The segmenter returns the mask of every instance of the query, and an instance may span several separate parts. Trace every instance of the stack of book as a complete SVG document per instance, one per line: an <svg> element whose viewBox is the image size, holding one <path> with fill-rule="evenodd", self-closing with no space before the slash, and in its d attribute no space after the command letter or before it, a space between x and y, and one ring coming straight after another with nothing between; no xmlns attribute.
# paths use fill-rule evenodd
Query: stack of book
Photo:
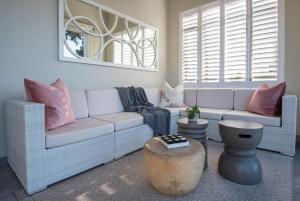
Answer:
<svg viewBox="0 0 300 201"><path fill-rule="evenodd" d="M184 137L180 135L176 134L174 135L164 135L159 138L161 138L160 141L165 147L169 149L173 148L184 147L189 146L189 144L188 140Z"/></svg>

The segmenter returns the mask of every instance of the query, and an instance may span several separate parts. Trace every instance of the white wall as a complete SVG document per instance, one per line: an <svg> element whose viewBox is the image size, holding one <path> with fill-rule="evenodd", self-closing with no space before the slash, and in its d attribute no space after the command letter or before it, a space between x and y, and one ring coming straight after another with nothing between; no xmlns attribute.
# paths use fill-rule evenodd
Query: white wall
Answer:
<svg viewBox="0 0 300 201"><path fill-rule="evenodd" d="M300 55L299 57L300 49L300 0L285 0L285 15L285 46L286 51L285 54L285 80L287 84L287 93L294 94L298 96L298 127L297 132L300 136L300 111L299 107L300 97ZM179 26L179 13L216 0L169 0L168 3L168 68L168 80L170 84L175 85L179 83Z"/></svg>
<svg viewBox="0 0 300 201"><path fill-rule="evenodd" d="M97 0L101 3L112 8L158 28L160 33L159 44L159 58L160 68L159 72L151 72L82 64L62 62L58 61L58 0L8 0L0 2L0 108L0 157L5 156L5 133L3 115L3 100L13 97L23 96L23 78L31 78L46 83L51 83L58 77L64 80L70 89L101 88L110 88L116 86L126 86L133 85L147 87L160 87L166 78L167 63L166 49L167 39L166 34L167 22L167 0Z"/></svg>

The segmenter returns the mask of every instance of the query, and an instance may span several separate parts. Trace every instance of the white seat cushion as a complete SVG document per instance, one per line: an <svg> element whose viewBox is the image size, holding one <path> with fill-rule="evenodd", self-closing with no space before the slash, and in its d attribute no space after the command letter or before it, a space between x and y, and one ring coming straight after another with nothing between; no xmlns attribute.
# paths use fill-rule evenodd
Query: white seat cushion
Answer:
<svg viewBox="0 0 300 201"><path fill-rule="evenodd" d="M224 114L229 111L231 110L223 109L206 108L200 108L200 118L207 119L222 120L223 114ZM187 114L184 112L186 111L181 111L181 116L185 116L186 118Z"/></svg>
<svg viewBox="0 0 300 201"><path fill-rule="evenodd" d="M99 119L114 123L114 127L115 131L118 131L134 127L139 126L144 124L143 120L143 116L137 113L133 112L119 112L121 113L116 113L104 115L97 116L93 117Z"/></svg>
<svg viewBox="0 0 300 201"><path fill-rule="evenodd" d="M171 114L171 118L172 117L180 116L181 112L184 112L185 111L187 107L165 107L167 108L163 108L169 110Z"/></svg>
<svg viewBox="0 0 300 201"><path fill-rule="evenodd" d="M233 110L228 112L227 112L223 115L223 119L226 120L239 120L255 122L260 123L266 126L280 127L281 123L281 118L279 117L272 117L256 114L245 111Z"/></svg>
<svg viewBox="0 0 300 201"><path fill-rule="evenodd" d="M59 127L53 130L46 132L46 148L52 148L61 146L78 142L101 136L115 132L114 131L114 125L111 123L91 118L85 118L83 119L79 119L77 120L73 123L65 125L66 126Z"/></svg>
<svg viewBox="0 0 300 201"><path fill-rule="evenodd" d="M84 90L80 90L76 91L70 91L70 95L72 106L76 119L83 118L87 118L88 116L88 112L87 99L86 94Z"/></svg>
<svg viewBox="0 0 300 201"><path fill-rule="evenodd" d="M222 120L223 115L227 112L231 110L224 109L220 109L208 108L200 108L200 118L209 119Z"/></svg>

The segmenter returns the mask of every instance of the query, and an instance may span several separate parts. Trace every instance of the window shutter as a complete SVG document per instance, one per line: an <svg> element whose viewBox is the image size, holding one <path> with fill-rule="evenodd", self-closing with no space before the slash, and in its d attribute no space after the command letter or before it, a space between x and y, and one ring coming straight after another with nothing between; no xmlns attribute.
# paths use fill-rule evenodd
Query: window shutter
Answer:
<svg viewBox="0 0 300 201"><path fill-rule="evenodd" d="M132 61L131 62L132 56L132 51L129 45L125 43L126 44L122 44L122 51L123 49L122 55L123 59L122 57L123 63L125 65L131 65ZM126 32L122 32L123 38L125 41L129 41L130 39L127 33Z"/></svg>
<svg viewBox="0 0 300 201"><path fill-rule="evenodd" d="M202 51L201 82L219 82L220 78L220 41L221 43L220 36L220 5L219 1L202 7L202 43L201 41L202 47Z"/></svg>
<svg viewBox="0 0 300 201"><path fill-rule="evenodd" d="M182 69L181 73L183 83L193 83L200 82L200 86L210 87L233 86L253 86L262 82L267 82L274 83L282 80L282 74L283 70L281 64L284 58L284 48L281 44L282 36L284 29L281 23L284 20L281 12L283 0L217 0L213 2L182 13L181 21L182 29L181 59Z"/></svg>
<svg viewBox="0 0 300 201"><path fill-rule="evenodd" d="M153 41L155 36L155 32L151 29L145 28L144 31L144 35L145 39L149 39L144 41L144 44L146 48L144 50L144 65L148 67L153 63L155 56L155 52L153 48L148 40L155 42L156 41ZM155 66L150 66L153 67Z"/></svg>
<svg viewBox="0 0 300 201"><path fill-rule="evenodd" d="M251 61L252 63L251 80L256 81L277 80L278 54L278 0L252 0L252 57Z"/></svg>
<svg viewBox="0 0 300 201"><path fill-rule="evenodd" d="M143 51L141 49L137 49L140 50L136 53L138 53L138 55L134 55L136 54L132 51L131 50L132 54L132 63L133 61L132 65L134 66L138 66L138 64L136 56L138 56L141 62L143 62ZM135 42L141 46L143 45L141 44L143 44L141 40L142 40L143 34L143 32L140 28L139 31L134 40L135 40ZM137 29L138 28L134 28L132 31L132 35L135 36Z"/></svg>
<svg viewBox="0 0 300 201"><path fill-rule="evenodd" d="M114 41L113 44L113 49L114 59L114 63L121 64L122 64L122 44L118 42ZM123 35L120 35L116 36L117 38L121 39L121 36Z"/></svg>
<svg viewBox="0 0 300 201"><path fill-rule="evenodd" d="M194 13L190 13L182 17L182 53L181 57L182 64L181 62L182 68L182 82L185 83L196 83L198 80L198 75L197 71L198 67L198 14L196 10Z"/></svg>
<svg viewBox="0 0 300 201"><path fill-rule="evenodd" d="M224 14L225 22L225 47L224 51L225 55L224 62L224 82L241 81L246 81L247 52L247 20L247 13L246 15L247 9L246 0L225 0L225 10Z"/></svg>

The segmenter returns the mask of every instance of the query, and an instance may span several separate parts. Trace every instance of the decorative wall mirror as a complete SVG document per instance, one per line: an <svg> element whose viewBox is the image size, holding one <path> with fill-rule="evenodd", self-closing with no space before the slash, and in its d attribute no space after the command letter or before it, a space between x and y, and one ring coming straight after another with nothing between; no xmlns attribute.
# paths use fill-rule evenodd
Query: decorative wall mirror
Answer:
<svg viewBox="0 0 300 201"><path fill-rule="evenodd" d="M158 71L158 30L151 26L125 15L104 6L91 0L59 0L59 56L61 61L67 61L92 64L128 68L154 71Z"/></svg>

